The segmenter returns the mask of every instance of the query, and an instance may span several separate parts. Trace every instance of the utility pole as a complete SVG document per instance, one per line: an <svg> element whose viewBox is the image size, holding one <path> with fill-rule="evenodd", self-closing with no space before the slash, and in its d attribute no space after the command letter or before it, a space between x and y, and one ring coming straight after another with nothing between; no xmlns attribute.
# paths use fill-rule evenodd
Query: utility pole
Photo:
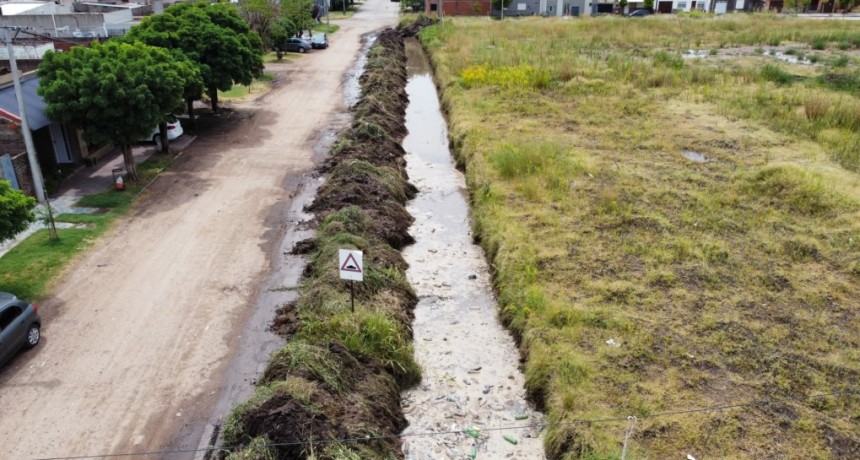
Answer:
<svg viewBox="0 0 860 460"><path fill-rule="evenodd" d="M13 78L15 92L20 114L22 134L24 138L34 185L34 191L38 201L43 204L45 203L45 197L43 177L34 145L26 111L26 106L15 57L13 42L19 32L23 28L16 26L0 26L0 28L5 29L4 38L9 58L11 71ZM11 34L14 29L14 35Z"/></svg>

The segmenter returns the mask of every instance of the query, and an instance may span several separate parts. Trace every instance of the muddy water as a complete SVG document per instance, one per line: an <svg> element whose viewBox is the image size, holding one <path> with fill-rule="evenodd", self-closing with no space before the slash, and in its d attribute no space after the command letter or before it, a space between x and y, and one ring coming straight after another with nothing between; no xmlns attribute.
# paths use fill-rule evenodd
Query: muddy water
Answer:
<svg viewBox="0 0 860 460"><path fill-rule="evenodd" d="M517 366L519 355L511 335L499 324L495 299L491 288L489 270L481 248L472 244L464 177L455 168L448 147L447 126L440 110L437 94L426 58L417 42L409 39L407 45L409 81L406 89L410 100L406 115L408 134L403 143L407 156L407 169L411 182L419 188L419 193L408 209L416 220L410 231L417 242L402 252L410 267L407 274L420 299L415 311L414 332L415 355L423 370L423 380L417 387L404 393L402 403L410 426L403 432L403 448L407 459L473 458L484 459L544 459L540 430L534 427L518 428L543 423L543 416L533 410L525 400L524 379ZM435 434L430 433L470 430L477 438L465 433Z"/></svg>

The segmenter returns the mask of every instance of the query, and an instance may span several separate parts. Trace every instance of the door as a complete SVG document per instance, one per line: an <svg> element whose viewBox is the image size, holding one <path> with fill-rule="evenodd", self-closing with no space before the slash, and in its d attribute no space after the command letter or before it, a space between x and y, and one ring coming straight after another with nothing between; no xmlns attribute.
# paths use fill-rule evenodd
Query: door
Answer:
<svg viewBox="0 0 860 460"><path fill-rule="evenodd" d="M56 160L58 164L68 163L72 163L71 156L62 125L58 123L53 123L49 125L50 133L52 140Z"/></svg>
<svg viewBox="0 0 860 460"><path fill-rule="evenodd" d="M21 315L23 311L20 306L12 305L0 312L0 363L4 362L14 354L22 345L26 335L25 327L21 327Z"/></svg>
<svg viewBox="0 0 860 460"><path fill-rule="evenodd" d="M661 1L658 5L658 12L661 13L671 13L672 11L673 2L671 1Z"/></svg>
<svg viewBox="0 0 860 460"><path fill-rule="evenodd" d="M12 161L10 155L6 154L7 155L0 156L0 170L2 170L2 177L9 181L10 185L13 189L19 190L20 189L14 169Z"/></svg>

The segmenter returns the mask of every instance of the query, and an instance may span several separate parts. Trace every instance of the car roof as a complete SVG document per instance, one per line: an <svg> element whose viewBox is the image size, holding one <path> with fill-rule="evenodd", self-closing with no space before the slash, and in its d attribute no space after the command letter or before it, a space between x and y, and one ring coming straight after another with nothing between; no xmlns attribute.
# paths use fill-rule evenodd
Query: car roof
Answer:
<svg viewBox="0 0 860 460"><path fill-rule="evenodd" d="M4 292L0 292L0 308L4 307L13 302L17 300L16 296L10 293Z"/></svg>

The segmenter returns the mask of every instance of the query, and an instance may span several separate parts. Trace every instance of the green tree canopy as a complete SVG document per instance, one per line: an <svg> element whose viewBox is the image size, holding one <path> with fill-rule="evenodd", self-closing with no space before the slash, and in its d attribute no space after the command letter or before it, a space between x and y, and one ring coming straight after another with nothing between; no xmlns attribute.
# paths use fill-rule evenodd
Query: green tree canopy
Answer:
<svg viewBox="0 0 860 460"><path fill-rule="evenodd" d="M281 15L280 8L280 1L274 0L244 0L238 4L237 9L240 16L248 23L249 27L259 35L265 47L267 48L272 45L271 30L275 23Z"/></svg>
<svg viewBox="0 0 860 460"><path fill-rule="evenodd" d="M513 0L492 0L492 5L494 9L506 8L511 4Z"/></svg>
<svg viewBox="0 0 860 460"><path fill-rule="evenodd" d="M300 29L290 20L284 17L280 17L275 21L270 30L270 37L272 46L279 47L285 43L290 38L296 35Z"/></svg>
<svg viewBox="0 0 860 460"><path fill-rule="evenodd" d="M234 83L250 85L254 77L260 75L263 69L263 51L261 39L238 14L230 4L198 2L177 4L166 9L163 14L150 16L129 31L124 40L129 41L140 41L149 45L180 50L190 59L198 64L205 91L210 98L213 110L218 111L217 90L228 91Z"/></svg>
<svg viewBox="0 0 860 460"><path fill-rule="evenodd" d="M36 202L34 198L27 196L19 190L12 189L8 181L4 180L0 180L0 242L6 241L27 228L29 223L35 220L32 210Z"/></svg>
<svg viewBox="0 0 860 460"><path fill-rule="evenodd" d="M312 0L283 0L281 7L282 17L286 19L296 26L297 30L295 35L299 35L302 30L312 31L315 21L312 14L314 4Z"/></svg>
<svg viewBox="0 0 860 460"><path fill-rule="evenodd" d="M38 91L47 103L46 111L50 118L82 128L86 141L98 144L111 143L121 146L128 175L133 180L137 180L136 168L131 153L131 145L148 136L153 127L164 121L169 113L182 106L188 72L193 72L187 62L177 61L168 50L143 44L111 41L104 44L94 42L92 47L74 47L68 52L47 52L37 72L41 78Z"/></svg>

